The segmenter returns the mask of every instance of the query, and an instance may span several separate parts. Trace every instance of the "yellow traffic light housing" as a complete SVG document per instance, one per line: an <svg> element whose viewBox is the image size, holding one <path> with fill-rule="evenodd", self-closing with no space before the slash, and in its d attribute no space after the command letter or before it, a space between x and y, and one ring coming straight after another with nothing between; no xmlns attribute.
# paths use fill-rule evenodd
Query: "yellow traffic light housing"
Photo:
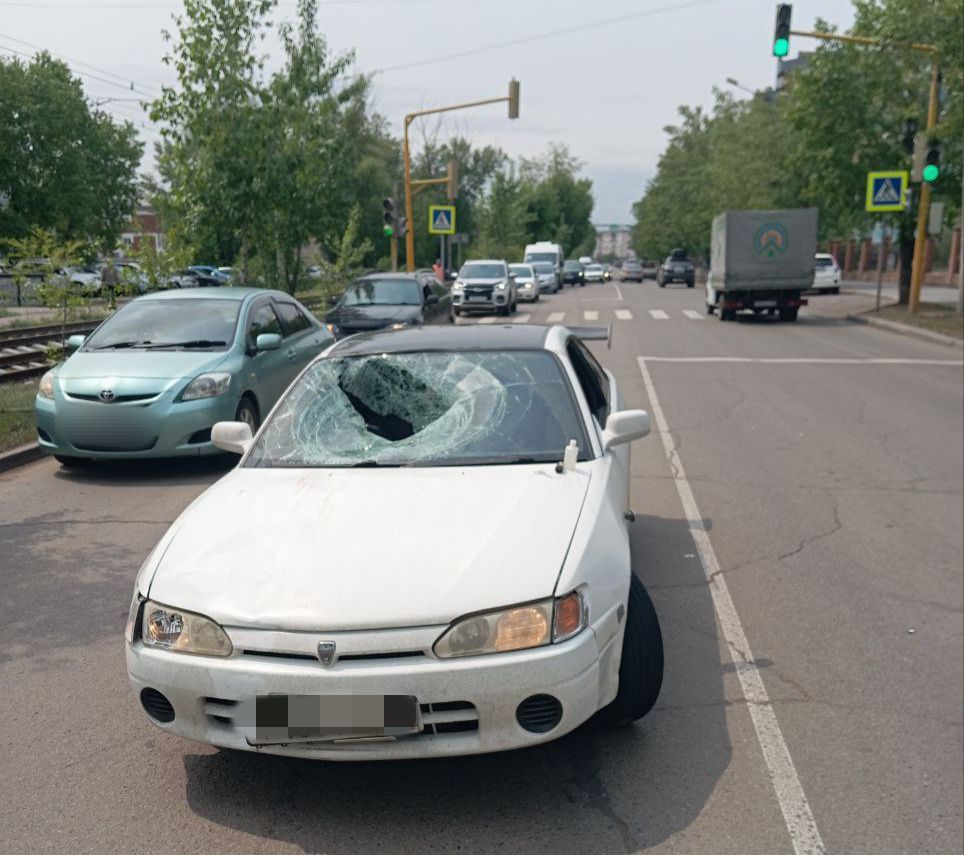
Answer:
<svg viewBox="0 0 964 855"><path fill-rule="evenodd" d="M508 111L508 119L519 119L520 111L520 82L514 78L509 82Z"/></svg>

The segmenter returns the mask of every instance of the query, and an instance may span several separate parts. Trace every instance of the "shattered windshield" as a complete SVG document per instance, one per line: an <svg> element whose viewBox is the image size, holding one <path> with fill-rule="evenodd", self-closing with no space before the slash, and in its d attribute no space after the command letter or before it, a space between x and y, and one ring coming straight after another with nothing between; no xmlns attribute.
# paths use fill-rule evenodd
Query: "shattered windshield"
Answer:
<svg viewBox="0 0 964 855"><path fill-rule="evenodd" d="M442 466L550 462L560 460L569 439L575 439L584 455L589 446L571 388L556 358L544 351L515 351L507 352L434 352L387 354L319 360L306 371L269 420L245 464L250 467Z"/></svg>

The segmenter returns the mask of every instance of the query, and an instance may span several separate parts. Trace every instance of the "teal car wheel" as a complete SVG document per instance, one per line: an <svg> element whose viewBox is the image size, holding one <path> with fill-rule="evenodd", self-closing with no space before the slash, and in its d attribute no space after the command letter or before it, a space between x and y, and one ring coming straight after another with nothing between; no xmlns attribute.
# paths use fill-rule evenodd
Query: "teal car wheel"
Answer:
<svg viewBox="0 0 964 855"><path fill-rule="evenodd" d="M249 425L252 434L256 432L260 424L260 417L256 406L252 399L247 395L242 397L238 405L235 415L235 421L243 422Z"/></svg>

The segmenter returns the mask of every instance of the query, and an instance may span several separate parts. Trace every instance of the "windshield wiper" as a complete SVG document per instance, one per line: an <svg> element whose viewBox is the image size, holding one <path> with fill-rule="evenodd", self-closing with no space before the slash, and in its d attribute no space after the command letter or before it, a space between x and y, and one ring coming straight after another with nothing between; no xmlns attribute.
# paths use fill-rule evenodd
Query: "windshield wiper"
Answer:
<svg viewBox="0 0 964 855"><path fill-rule="evenodd" d="M89 349L94 350L117 349L151 346L153 344L149 341L123 341L99 346Z"/></svg>
<svg viewBox="0 0 964 855"><path fill-rule="evenodd" d="M179 342L162 342L154 343L148 342L142 343L147 347L151 349L162 348L202 348L226 345L226 341L201 339Z"/></svg>

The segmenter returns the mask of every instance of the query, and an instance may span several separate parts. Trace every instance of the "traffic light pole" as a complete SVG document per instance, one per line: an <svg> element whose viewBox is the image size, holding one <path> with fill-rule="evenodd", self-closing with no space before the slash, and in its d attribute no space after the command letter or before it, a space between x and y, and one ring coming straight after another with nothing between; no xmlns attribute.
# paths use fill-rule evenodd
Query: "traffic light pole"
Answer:
<svg viewBox="0 0 964 855"><path fill-rule="evenodd" d="M413 186L421 187L429 184L446 183L449 179L425 179L414 182L411 177L411 164L409 134L409 128L413 121L420 117L465 109L492 104L508 102L510 106L510 118L516 118L513 114L513 105L517 116L518 110L518 82L511 81L509 95L500 97L423 110L407 114L404 119L403 134L403 166L405 190L405 215L407 219L406 244L406 270L412 273L415 269L413 201Z"/></svg>
<svg viewBox="0 0 964 855"><path fill-rule="evenodd" d="M927 181L922 181L921 186L912 272L908 310L915 315L919 310L926 258L925 253L931 196L931 184ZM932 61L930 89L926 130L931 131L937 124L939 71L936 59Z"/></svg>
<svg viewBox="0 0 964 855"><path fill-rule="evenodd" d="M939 71L937 58L938 48L934 45L924 43L892 44L877 38L805 31L789 30L791 35L852 44L904 48L931 55L931 75L926 130L931 130L937 125ZM930 206L931 190L930 183L922 180L921 185L911 280L911 285L908 308L911 313L918 313L920 302L920 294L924 275L925 251Z"/></svg>

